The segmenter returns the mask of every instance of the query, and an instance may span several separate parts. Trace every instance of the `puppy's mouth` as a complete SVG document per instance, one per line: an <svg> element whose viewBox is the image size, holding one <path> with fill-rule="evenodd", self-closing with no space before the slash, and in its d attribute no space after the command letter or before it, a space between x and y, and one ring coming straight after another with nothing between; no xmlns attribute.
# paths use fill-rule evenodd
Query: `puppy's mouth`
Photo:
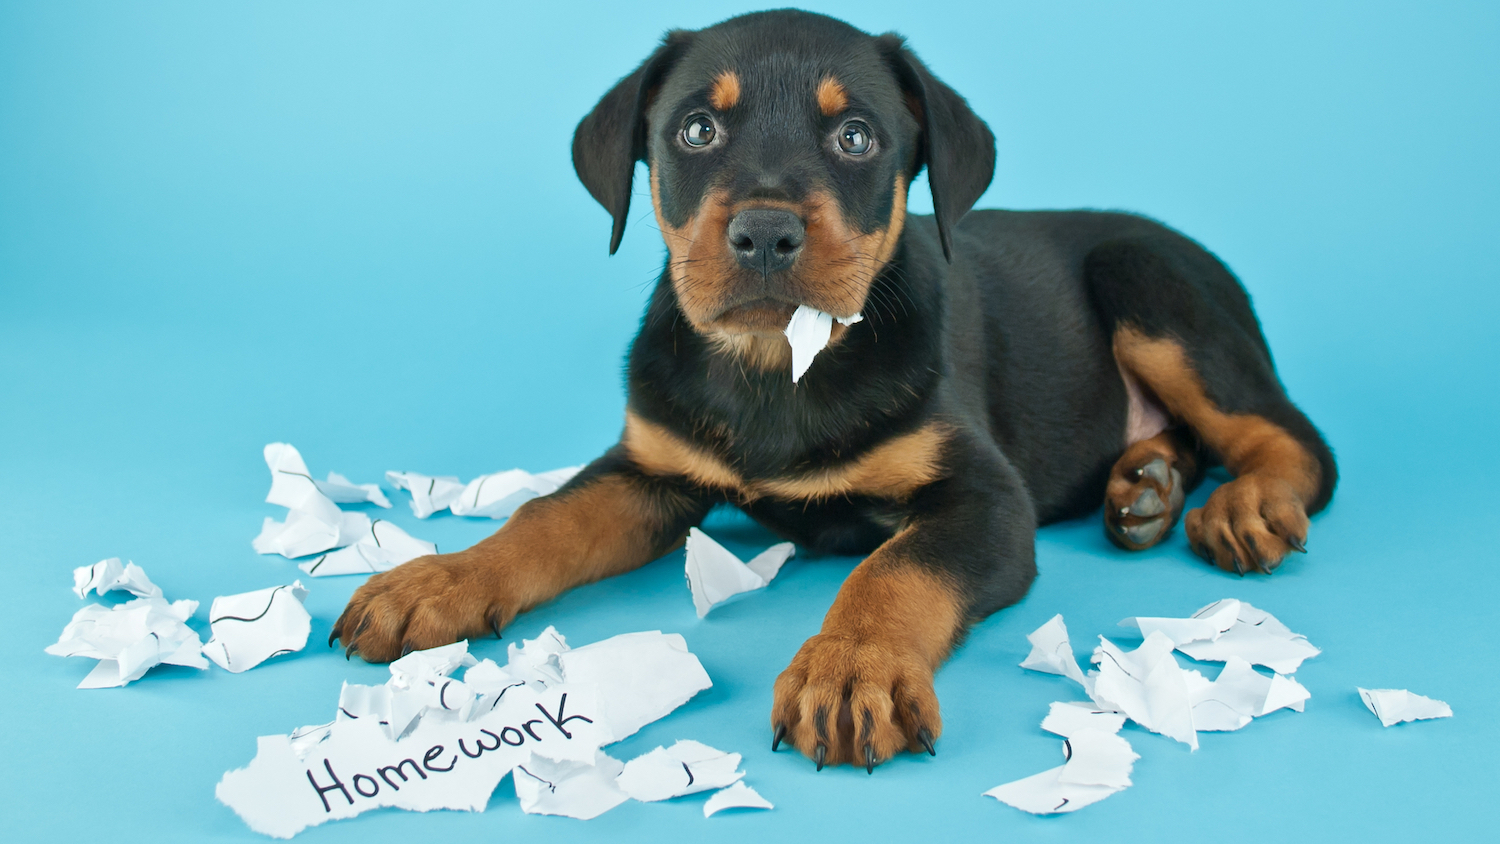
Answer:
<svg viewBox="0 0 1500 844"><path fill-rule="evenodd" d="M729 334L768 334L781 335L799 305L793 302L772 298L758 298L730 306L715 316L711 322L714 328Z"/></svg>

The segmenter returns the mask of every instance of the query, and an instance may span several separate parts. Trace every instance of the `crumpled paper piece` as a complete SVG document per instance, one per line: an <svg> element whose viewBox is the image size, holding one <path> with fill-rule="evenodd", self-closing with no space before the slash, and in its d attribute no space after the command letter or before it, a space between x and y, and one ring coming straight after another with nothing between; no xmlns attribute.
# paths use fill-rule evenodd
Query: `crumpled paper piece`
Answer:
<svg viewBox="0 0 1500 844"><path fill-rule="evenodd" d="M703 619L713 606L726 600L734 595L763 588L774 579L785 562L795 554L795 545L790 542L778 543L745 563L697 527L691 527L686 541L685 572L698 617Z"/></svg>
<svg viewBox="0 0 1500 844"><path fill-rule="evenodd" d="M221 667L233 673L241 673L275 656L303 650L309 635L311 618L304 606L307 591L298 580L292 584L215 598L209 612L212 637L202 648L203 654Z"/></svg>
<svg viewBox="0 0 1500 844"><path fill-rule="evenodd" d="M80 598L85 598L90 590L101 596L110 591L126 591L138 597L162 597L162 590L152 583L141 568L132 562L122 565L119 557L99 561L91 566L77 567L73 573L74 582L73 591Z"/></svg>
<svg viewBox="0 0 1500 844"><path fill-rule="evenodd" d="M202 643L197 633L184 623L197 610L197 601L181 600L171 603L154 594L111 607L93 604L79 610L65 627L57 643L44 648L47 653L60 656L77 656L98 659L98 663L76 688L83 689L118 687L139 679L151 668L162 663L208 669L208 663L201 654Z"/></svg>
<svg viewBox="0 0 1500 844"><path fill-rule="evenodd" d="M792 351L792 382L797 383L810 367L816 355L826 347L831 337L832 325L835 320L846 326L851 326L864 320L862 314L855 314L849 317L835 317L806 305L800 305L793 314L784 332Z"/></svg>
<svg viewBox="0 0 1500 844"><path fill-rule="evenodd" d="M1380 719L1384 727L1389 727L1401 722L1452 717L1453 713L1449 705L1442 701L1419 695L1403 689L1371 689L1358 688L1359 695L1368 709Z"/></svg>

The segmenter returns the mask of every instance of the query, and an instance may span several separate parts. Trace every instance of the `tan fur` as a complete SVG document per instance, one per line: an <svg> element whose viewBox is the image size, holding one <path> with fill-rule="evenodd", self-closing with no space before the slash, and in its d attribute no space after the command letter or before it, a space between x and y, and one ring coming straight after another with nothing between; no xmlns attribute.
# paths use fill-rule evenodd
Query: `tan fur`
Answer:
<svg viewBox="0 0 1500 844"><path fill-rule="evenodd" d="M832 76L822 78L816 90L816 99L821 113L825 116L834 116L844 111L848 106L848 94L843 85Z"/></svg>
<svg viewBox="0 0 1500 844"><path fill-rule="evenodd" d="M711 86L709 96L710 106L719 111L726 111L734 107L739 101L742 93L740 80L737 74L731 70L725 70L718 74Z"/></svg>
<svg viewBox="0 0 1500 844"><path fill-rule="evenodd" d="M941 717L932 684L933 671L945 660L964 623L963 597L954 584L910 559L907 546L913 533L910 527L886 543L850 574L825 618L821 632L807 641L775 683L772 728L786 727L788 741L814 759L818 745L824 745L826 763L866 764L865 746L878 764L901 750L921 750L918 732L925 729L932 740L941 734Z"/></svg>
<svg viewBox="0 0 1500 844"><path fill-rule="evenodd" d="M652 167L651 190L657 223L669 252L668 273L684 315L695 330L714 341L716 347L764 370L790 367L790 351L779 331L753 333L728 330L714 322L736 295L737 285L749 281L752 274L740 267L731 252L726 234L729 221L740 211L752 208L787 209L805 220L806 236L802 254L786 280L787 292L800 301L836 316L848 317L862 310L872 281L892 258L905 223L907 184L904 176L896 177L891 217L885 228L859 234L849 225L831 194L823 190L812 191L804 203L791 203L763 200L730 204L724 190L709 190L696 212L680 226L670 226L661 212L660 183ZM836 345L846 330L836 323L829 345Z"/></svg>
<svg viewBox="0 0 1500 844"><path fill-rule="evenodd" d="M463 638L489 635L493 626L502 626L519 614L574 587L632 570L670 550L672 542L660 547L650 539L658 534L665 519L635 483L617 476L603 476L582 487L529 501L520 507L496 533L461 553L420 558L371 577L356 593L334 628L337 635L369 662L387 662L400 656L405 645L421 650Z"/></svg>
<svg viewBox="0 0 1500 844"><path fill-rule="evenodd" d="M950 433L947 428L935 422L909 433L891 438L850 461L830 467L774 479L745 480L739 472L708 451L686 441L661 426L628 412L622 441L635 464L645 473L667 477L685 477L697 484L726 491L745 503L764 497L797 500L817 500L848 495L864 495L901 500L943 476L942 451Z"/></svg>
<svg viewBox="0 0 1500 844"><path fill-rule="evenodd" d="M1305 538L1308 524L1305 509L1318 493L1322 470L1314 455L1281 427L1258 415L1225 413L1208 398L1201 379L1180 344L1170 339L1148 337L1131 327L1118 328L1114 337L1114 353L1119 364L1142 381L1162 402L1173 417L1186 423L1201 441L1218 455L1236 479L1216 489L1204 507L1188 513L1184 524L1193 547L1224 569L1251 568L1263 563L1266 570L1276 567L1293 545Z"/></svg>

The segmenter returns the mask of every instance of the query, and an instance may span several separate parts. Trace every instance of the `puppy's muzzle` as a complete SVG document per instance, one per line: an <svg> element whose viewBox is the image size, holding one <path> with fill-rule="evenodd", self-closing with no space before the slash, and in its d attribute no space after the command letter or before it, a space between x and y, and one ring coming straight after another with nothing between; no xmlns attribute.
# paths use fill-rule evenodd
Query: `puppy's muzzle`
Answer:
<svg viewBox="0 0 1500 844"><path fill-rule="evenodd" d="M790 211L770 209L748 209L735 214L727 228L728 246L741 266L764 276L791 268L802 249L806 234L805 224L800 217Z"/></svg>

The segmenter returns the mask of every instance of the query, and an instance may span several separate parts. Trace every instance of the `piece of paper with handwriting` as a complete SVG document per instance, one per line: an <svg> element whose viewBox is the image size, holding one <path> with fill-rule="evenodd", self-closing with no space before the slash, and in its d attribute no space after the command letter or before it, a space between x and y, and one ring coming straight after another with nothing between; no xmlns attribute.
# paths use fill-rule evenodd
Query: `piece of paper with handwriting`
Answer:
<svg viewBox="0 0 1500 844"><path fill-rule="evenodd" d="M286 839L308 827L386 806L418 811L441 809L482 811L497 784L510 770L536 756L554 761L594 762L598 748L614 739L600 715L600 702L593 687L558 685L538 693L523 685L511 690L497 705L474 720L426 717L400 741L392 740L373 718L334 721L325 739L312 746L306 756L300 759L288 736L265 736L258 739L258 753L248 767L226 773L216 789L217 798L232 808L255 832Z"/></svg>

